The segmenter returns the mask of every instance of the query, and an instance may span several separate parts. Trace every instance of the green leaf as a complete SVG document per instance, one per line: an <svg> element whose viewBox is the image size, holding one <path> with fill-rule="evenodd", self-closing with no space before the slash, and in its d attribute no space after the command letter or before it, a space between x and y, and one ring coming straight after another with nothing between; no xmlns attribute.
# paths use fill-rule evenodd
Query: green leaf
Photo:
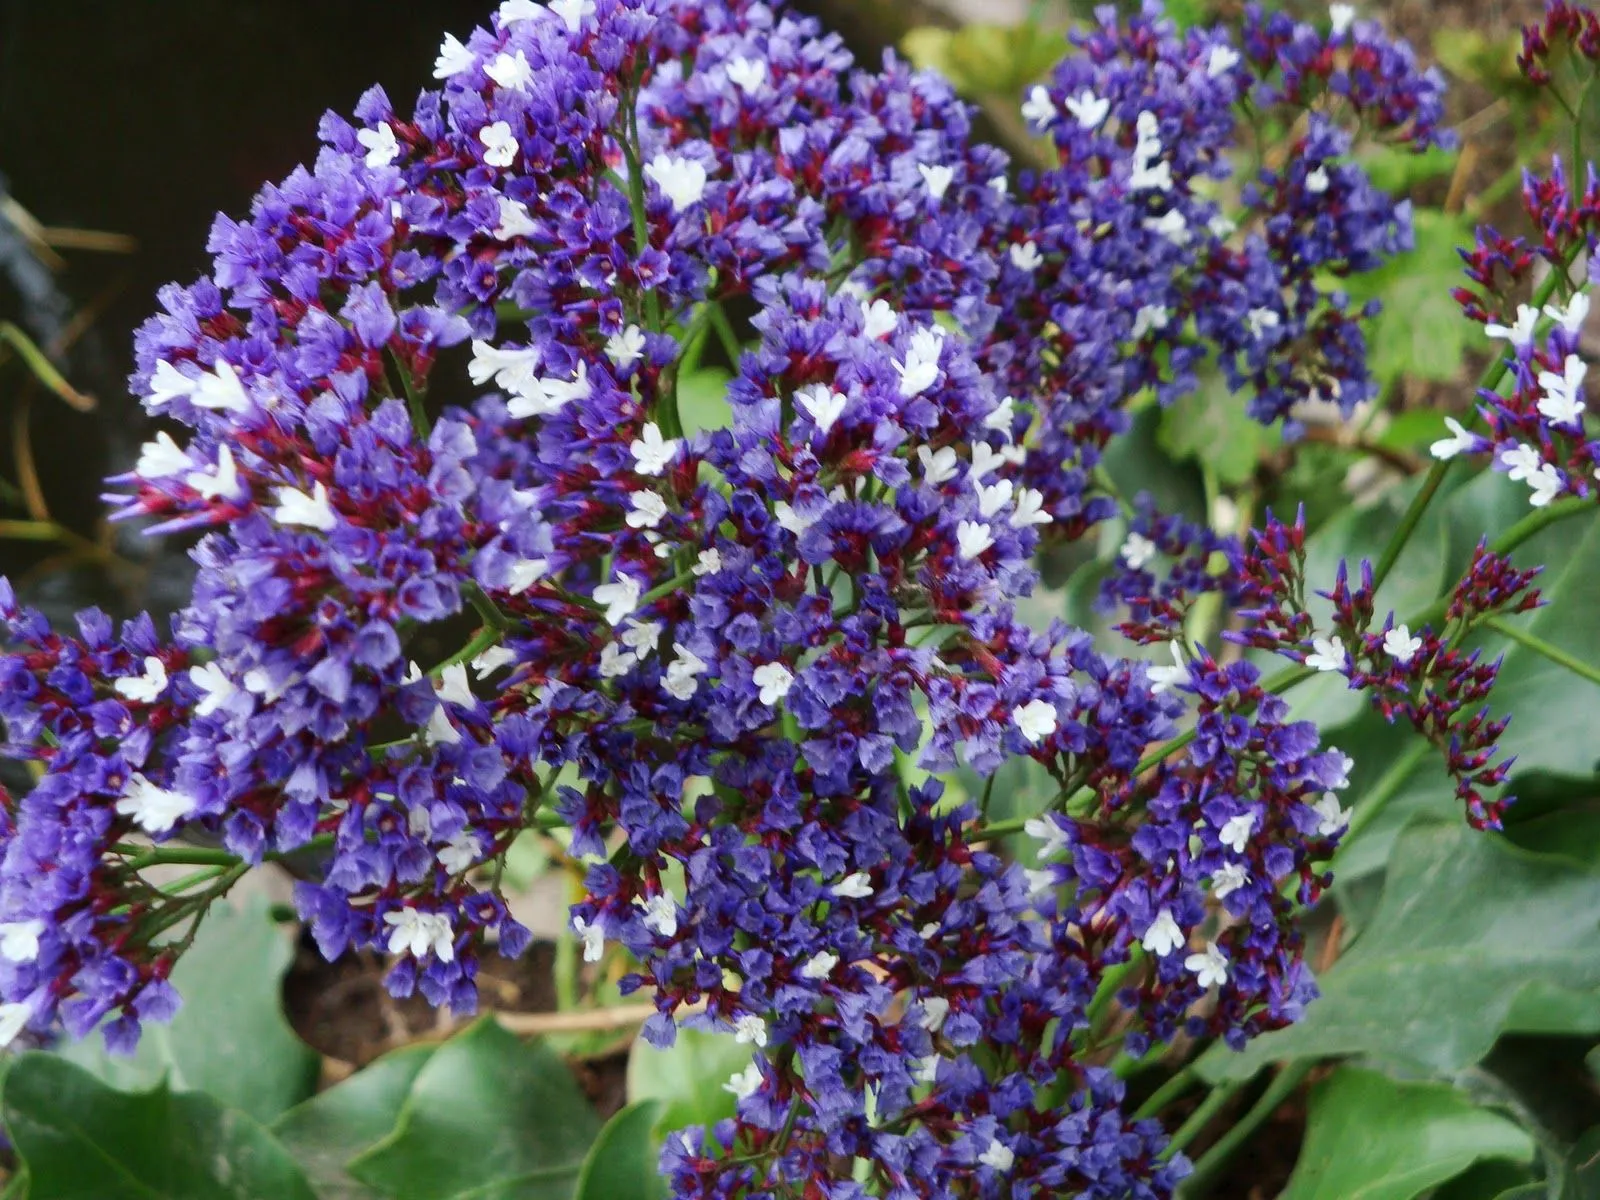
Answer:
<svg viewBox="0 0 1600 1200"><path fill-rule="evenodd" d="M1376 378L1384 383L1400 377L1449 382L1457 378L1466 348L1478 334L1476 325L1463 319L1451 290L1460 282L1461 261L1455 249L1472 241L1471 229L1463 218L1429 208L1418 208L1413 215L1415 249L1395 257L1375 271L1340 281L1357 301L1380 299L1384 310L1368 324L1369 367Z"/></svg>
<svg viewBox="0 0 1600 1200"><path fill-rule="evenodd" d="M29 1053L17 1061L6 1078L4 1094L5 1123L31 1178L31 1195L40 1200L316 1200L303 1174L273 1136L243 1112L225 1109L207 1095L174 1093L163 1084L148 1092L131 1094L115 1091L84 1070L51 1054Z"/></svg>
<svg viewBox="0 0 1600 1200"><path fill-rule="evenodd" d="M1012 26L972 22L956 30L925 26L911 29L901 38L901 49L917 68L934 70L944 75L958 90L970 96L1014 93L1042 77L1067 48L1059 33L1046 32L1027 24Z"/></svg>
<svg viewBox="0 0 1600 1200"><path fill-rule="evenodd" d="M679 1028L674 1046L666 1050L657 1049L642 1038L636 1040L630 1052L627 1075L627 1096L630 1103L653 1099L663 1102L658 1129L673 1130L695 1125L708 1125L734 1114L735 1098L722 1087L735 1074L747 1067L752 1059L752 1049L727 1035L692 1029Z"/></svg>
<svg viewBox="0 0 1600 1200"><path fill-rule="evenodd" d="M137 1052L131 1057L111 1056L97 1036L66 1046L61 1054L112 1086L127 1091L145 1090L164 1079L176 1091L205 1093L266 1123L313 1092L319 1066L318 1055L296 1037L281 1009L281 980L293 953L285 932L270 919L265 901L258 899L241 909L225 903L216 905L205 919L195 939L173 970L171 981L184 1003L170 1024L146 1022Z"/></svg>
<svg viewBox="0 0 1600 1200"><path fill-rule="evenodd" d="M1531 1162L1536 1148L1530 1135L1504 1116L1479 1107L1460 1091L1446 1084L1397 1082L1376 1072L1343 1066L1313 1090L1304 1146L1292 1177L1280 1200L1410 1200L1486 1158Z"/></svg>
<svg viewBox="0 0 1600 1200"><path fill-rule="evenodd" d="M685 374L679 381L677 387L679 415L685 433L692 435L699 432L727 428L732 425L732 409L725 392L732 377L727 370L719 367L704 367Z"/></svg>
<svg viewBox="0 0 1600 1200"><path fill-rule="evenodd" d="M1394 847L1382 901L1358 943L1320 979L1321 993L1297 1025L1259 1037L1239 1054L1216 1048L1201 1059L1201 1072L1211 1080L1245 1077L1269 1061L1363 1053L1447 1075L1481 1059L1510 1023L1518 999L1531 989L1580 994L1600 986L1600 872L1559 858L1533 854L1454 821L1420 823L1407 829Z"/></svg>
<svg viewBox="0 0 1600 1200"><path fill-rule="evenodd" d="M609 1120L592 1146L579 1174L575 1200L665 1200L666 1185L658 1170L659 1147L654 1132L664 1106L660 1101L651 1100L629 1104Z"/></svg>
<svg viewBox="0 0 1600 1200"><path fill-rule="evenodd" d="M418 1073L392 1133L348 1164L348 1174L395 1200L562 1200L571 1197L584 1156L601 1125L562 1058L540 1043L526 1044L490 1020L483 1020L437 1049Z"/></svg>
<svg viewBox="0 0 1600 1200"><path fill-rule="evenodd" d="M393 1131L415 1079L434 1052L434 1046L420 1045L398 1050L377 1059L346 1080L283 1114L273 1125L273 1132L302 1166L321 1200L374 1200L380 1195L349 1175L345 1167L355 1157Z"/></svg>
<svg viewBox="0 0 1600 1200"><path fill-rule="evenodd" d="M1270 446L1276 435L1247 415L1243 397L1232 394L1220 376L1208 375L1195 391L1179 398L1163 411L1157 435L1158 443L1165 452L1177 460L1194 459L1211 467L1223 485L1238 485L1253 477L1264 449Z"/></svg>

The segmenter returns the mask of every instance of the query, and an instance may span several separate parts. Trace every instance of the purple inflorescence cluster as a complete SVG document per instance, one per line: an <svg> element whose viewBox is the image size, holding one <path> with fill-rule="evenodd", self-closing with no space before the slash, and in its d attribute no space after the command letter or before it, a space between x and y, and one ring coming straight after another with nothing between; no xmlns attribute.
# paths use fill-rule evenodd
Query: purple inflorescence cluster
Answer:
<svg viewBox="0 0 1600 1200"><path fill-rule="evenodd" d="M104 1030L119 1050L178 1003L166 981L186 927L252 863L303 850L297 903L324 954L388 950L390 989L470 1011L479 953L525 948L492 869L529 827L562 825L590 872L571 924L591 962L623 945L657 1008L646 1036L670 1044L683 1017L752 1045L735 1120L670 1137L662 1162L677 1196L763 1196L778 1177L815 1179L829 1198L997 1196L1025 1188L1093 1197L1168 1196L1186 1168L1156 1123L1125 1113L1111 1050L1142 1054L1184 1032L1242 1040L1293 1020L1313 991L1292 917L1325 886L1348 761L1263 689L1253 668L1173 646L1157 665L1105 656L1081 632L1020 622L1040 538L1077 539L1117 511L1091 474L1139 395L1178 396L1213 359L1264 421L1315 395L1352 405L1369 393L1357 312L1319 280L1371 268L1407 241L1407 216L1350 163L1337 111L1419 149L1439 140L1439 83L1368 21L1327 31L1250 11L1237 49L1223 30L1178 32L1153 3L1125 24L1105 10L1023 112L1054 143L1057 165L1014 177L1002 152L971 142L969 110L942 80L893 60L867 71L813 21L755 2L505 0L489 26L441 46L432 90L406 115L374 88L349 121L326 117L319 157L212 230L213 275L161 293L163 311L139 332L136 392L167 425L114 487L117 515L200 534L194 596L165 637L144 617L121 628L92 611L62 635L4 593L0 715L37 782L0 816L0 1033ZM1145 509L1134 532L1180 564L1162 584L1136 564L1114 589L1146 639L1175 637L1190 596L1222 587L1213 552L1243 571L1237 544ZM1006 860L937 776L965 766L983 776L1030 757L1060 784L1055 811L1029 822L1041 866ZM1255 170L1230 216L1217 199L1245 106L1312 113L1286 159ZM686 420L685 380L719 339L734 370L722 423ZM217 874L174 892L140 873L174 837L221 856ZM465 408L437 400L452 373L474 385ZM1193 742L1148 769L1188 713Z"/></svg>

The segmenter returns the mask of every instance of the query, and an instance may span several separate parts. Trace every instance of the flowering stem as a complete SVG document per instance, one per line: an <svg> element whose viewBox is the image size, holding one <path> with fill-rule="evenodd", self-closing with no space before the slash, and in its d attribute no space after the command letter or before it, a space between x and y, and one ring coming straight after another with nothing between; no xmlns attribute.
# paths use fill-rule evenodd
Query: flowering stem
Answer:
<svg viewBox="0 0 1600 1200"><path fill-rule="evenodd" d="M1195 1200L1207 1194L1230 1159L1254 1134L1259 1127L1303 1082L1315 1064L1315 1060L1307 1059L1284 1066L1254 1105L1237 1121L1197 1160L1193 1174L1180 1185L1179 1194L1185 1200Z"/></svg>
<svg viewBox="0 0 1600 1200"><path fill-rule="evenodd" d="M502 632L510 628L511 620L487 595L475 581L468 580L463 587L463 593L489 626Z"/></svg>
<svg viewBox="0 0 1600 1200"><path fill-rule="evenodd" d="M642 608L661 599L691 582L694 578L694 573L692 568L683 572L653 589L643 594L639 599L637 607Z"/></svg>
<svg viewBox="0 0 1600 1200"><path fill-rule="evenodd" d="M115 852L136 855L124 864L131 870L140 870L152 865L186 865L231 867L240 863L238 857L224 850L182 846L148 848L130 844L120 843L112 847Z"/></svg>
<svg viewBox="0 0 1600 1200"><path fill-rule="evenodd" d="M436 665L427 672L428 676L437 678L448 668L467 662L498 643L502 636L502 631L486 624L467 644L450 656Z"/></svg>
<svg viewBox="0 0 1600 1200"><path fill-rule="evenodd" d="M1247 1077L1215 1088L1195 1110L1173 1135L1162 1152L1162 1157L1170 1158L1191 1142L1211 1121L1251 1080Z"/></svg>
<svg viewBox="0 0 1600 1200"><path fill-rule="evenodd" d="M1556 646L1512 624L1502 617L1492 616L1484 620L1483 624L1533 652L1593 683L1600 684L1600 669L1575 657Z"/></svg>
<svg viewBox="0 0 1600 1200"><path fill-rule="evenodd" d="M1195 1064L1189 1063L1173 1075L1145 1100L1134 1113L1135 1120L1153 1117L1174 1100L1192 1087L1197 1080L1198 1074Z"/></svg>
<svg viewBox="0 0 1600 1200"><path fill-rule="evenodd" d="M636 254L642 255L650 244L643 184L642 166L637 149L639 143L637 115L637 92L627 103L628 132L618 139L628 167L628 191L633 220ZM653 288L643 291L645 316L652 331L659 332L661 328L660 302Z"/></svg>

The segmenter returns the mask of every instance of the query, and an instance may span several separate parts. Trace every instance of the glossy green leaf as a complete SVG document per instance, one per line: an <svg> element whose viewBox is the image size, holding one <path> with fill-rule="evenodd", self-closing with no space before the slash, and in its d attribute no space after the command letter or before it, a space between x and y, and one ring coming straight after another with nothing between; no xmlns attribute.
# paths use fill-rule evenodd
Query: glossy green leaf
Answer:
<svg viewBox="0 0 1600 1200"><path fill-rule="evenodd" d="M601 1125L563 1060L542 1043L525 1043L490 1020L483 1020L437 1049L417 1074L392 1133L348 1164L348 1174L394 1200L563 1200L571 1198L584 1156Z"/></svg>
<svg viewBox="0 0 1600 1200"><path fill-rule="evenodd" d="M137 1052L131 1057L109 1056L98 1036L65 1047L61 1054L115 1087L130 1091L150 1088L163 1079L176 1091L201 1091L266 1123L313 1092L318 1070L318 1057L290 1028L281 1009L282 977L292 956L292 943L269 916L264 899L239 908L224 902L214 906L170 977L184 1004L170 1023L146 1022Z"/></svg>
<svg viewBox="0 0 1600 1200"><path fill-rule="evenodd" d="M1486 1158L1530 1162L1536 1150L1532 1136L1506 1117L1476 1105L1468 1096L1446 1084L1397 1082L1377 1072L1344 1066L1313 1090L1305 1140L1295 1171L1280 1200L1410 1200Z"/></svg>
<svg viewBox="0 0 1600 1200"><path fill-rule="evenodd" d="M665 1200L666 1185L658 1170L659 1146L654 1133L664 1107L661 1101L649 1100L628 1105L609 1120L592 1146L579 1174L575 1200Z"/></svg>
<svg viewBox="0 0 1600 1200"><path fill-rule="evenodd" d="M1201 1070L1211 1079L1242 1077L1275 1060L1363 1053L1447 1074L1479 1060L1509 1024L1519 999L1533 989L1581 995L1600 987L1600 872L1564 859L1529 853L1496 836L1474 832L1459 821L1422 823L1408 827L1394 847L1381 904L1359 940L1320 980L1322 994L1295 1026L1259 1037L1240 1053L1214 1049L1201 1059Z"/></svg>
<svg viewBox="0 0 1600 1200"><path fill-rule="evenodd" d="M30 1195L37 1200L316 1200L307 1180L282 1145L245 1113L224 1108L207 1095L175 1093L163 1084L143 1094L115 1091L86 1071L53 1055L33 1052L20 1058L7 1075L4 1091L5 1123L30 1176Z"/></svg>
<svg viewBox="0 0 1600 1200"><path fill-rule="evenodd" d="M1463 319L1451 292L1461 281L1461 261L1455 249L1472 241L1471 227L1463 218L1429 208L1418 208L1413 214L1414 250L1395 257L1378 270L1344 281L1355 300L1380 299L1384 310L1368 324L1369 365L1375 377L1384 381L1400 377L1451 382L1460 374L1464 352L1472 341L1481 337L1475 325Z"/></svg>
<svg viewBox="0 0 1600 1200"><path fill-rule="evenodd" d="M733 1115L736 1099L722 1086L752 1062L751 1046L737 1042L732 1036L693 1029L679 1029L674 1045L668 1050L657 1049L642 1038L636 1040L630 1053L627 1076L627 1095L630 1103L653 1099L663 1102L658 1128L669 1130L709 1124Z"/></svg>
<svg viewBox="0 0 1600 1200"><path fill-rule="evenodd" d="M283 1114L272 1126L275 1134L303 1168L321 1200L373 1200L381 1195L350 1176L345 1168L349 1162L393 1131L414 1081L436 1048L427 1044L397 1050L374 1061L344 1081Z"/></svg>

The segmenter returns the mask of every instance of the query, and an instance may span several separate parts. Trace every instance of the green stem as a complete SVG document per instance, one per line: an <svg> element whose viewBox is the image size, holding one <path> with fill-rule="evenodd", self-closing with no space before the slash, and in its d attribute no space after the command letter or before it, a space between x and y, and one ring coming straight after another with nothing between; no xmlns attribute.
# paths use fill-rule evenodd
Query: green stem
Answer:
<svg viewBox="0 0 1600 1200"><path fill-rule="evenodd" d="M447 668L468 662L499 642L503 632L491 626L485 626L464 646L456 652L430 669L427 673L430 678L439 678Z"/></svg>
<svg viewBox="0 0 1600 1200"><path fill-rule="evenodd" d="M239 863L238 857L224 850L182 846L158 847L147 848L135 845L119 843L112 848L115 852L136 856L124 862L130 870L141 870L152 865L186 865L231 867Z"/></svg>
<svg viewBox="0 0 1600 1200"><path fill-rule="evenodd" d="M743 351L736 334L721 304L715 301L710 301L711 323L729 359L732 371L738 372Z"/></svg>
<svg viewBox="0 0 1600 1200"><path fill-rule="evenodd" d="M1194 1172L1180 1185L1179 1194L1184 1200L1196 1200L1209 1192L1232 1157L1291 1094L1299 1088L1315 1064L1315 1060L1302 1060L1284 1066L1256 1103L1219 1138L1196 1162Z"/></svg>
<svg viewBox="0 0 1600 1200"><path fill-rule="evenodd" d="M1169 1104L1191 1088L1198 1080L1198 1070L1192 1061L1172 1076L1147 1098L1134 1113L1135 1120L1153 1117Z"/></svg>
<svg viewBox="0 0 1600 1200"><path fill-rule="evenodd" d="M1419 737L1394 761L1360 802L1356 805L1342 839L1341 846L1348 846L1364 830L1369 827L1383 809L1401 790L1412 774L1433 747L1431 743ZM1337 855L1334 860L1335 869L1338 861Z"/></svg>
<svg viewBox="0 0 1600 1200"><path fill-rule="evenodd" d="M661 599L691 582L694 578L693 570L691 569L679 574L671 579L642 595L638 602L638 607L642 608Z"/></svg>
<svg viewBox="0 0 1600 1200"><path fill-rule="evenodd" d="M1092 1039L1102 1024L1105 1016L1119 991L1129 976L1142 965L1144 956L1142 949L1135 946L1128 961L1112 967L1106 971L1086 1012L1089 1035Z"/></svg>
<svg viewBox="0 0 1600 1200"><path fill-rule="evenodd" d="M490 627L502 632L510 628L511 620L487 595L475 581L468 580L463 589L463 593L471 604Z"/></svg>
<svg viewBox="0 0 1600 1200"><path fill-rule="evenodd" d="M1173 1156L1194 1140L1220 1111L1251 1081L1247 1078L1216 1087L1177 1130L1161 1153L1161 1157L1166 1158Z"/></svg>
<svg viewBox="0 0 1600 1200"><path fill-rule="evenodd" d="M628 167L628 189L636 243L635 254L640 256L651 245L645 203L642 167L638 154L637 91L626 102L629 130L618 139ZM661 332L661 317L658 298L653 288L644 291L644 311L649 328L654 332Z"/></svg>
<svg viewBox="0 0 1600 1200"><path fill-rule="evenodd" d="M78 411L92 411L95 405L93 399L77 391L68 382L57 370L45 355L19 327L8 321L0 321L0 342L8 344L15 350L31 373L50 390Z"/></svg>
<svg viewBox="0 0 1600 1200"><path fill-rule="evenodd" d="M1484 619L1483 624L1533 652L1593 683L1600 684L1600 669L1575 657L1562 649L1514 625L1503 617L1494 616Z"/></svg>

